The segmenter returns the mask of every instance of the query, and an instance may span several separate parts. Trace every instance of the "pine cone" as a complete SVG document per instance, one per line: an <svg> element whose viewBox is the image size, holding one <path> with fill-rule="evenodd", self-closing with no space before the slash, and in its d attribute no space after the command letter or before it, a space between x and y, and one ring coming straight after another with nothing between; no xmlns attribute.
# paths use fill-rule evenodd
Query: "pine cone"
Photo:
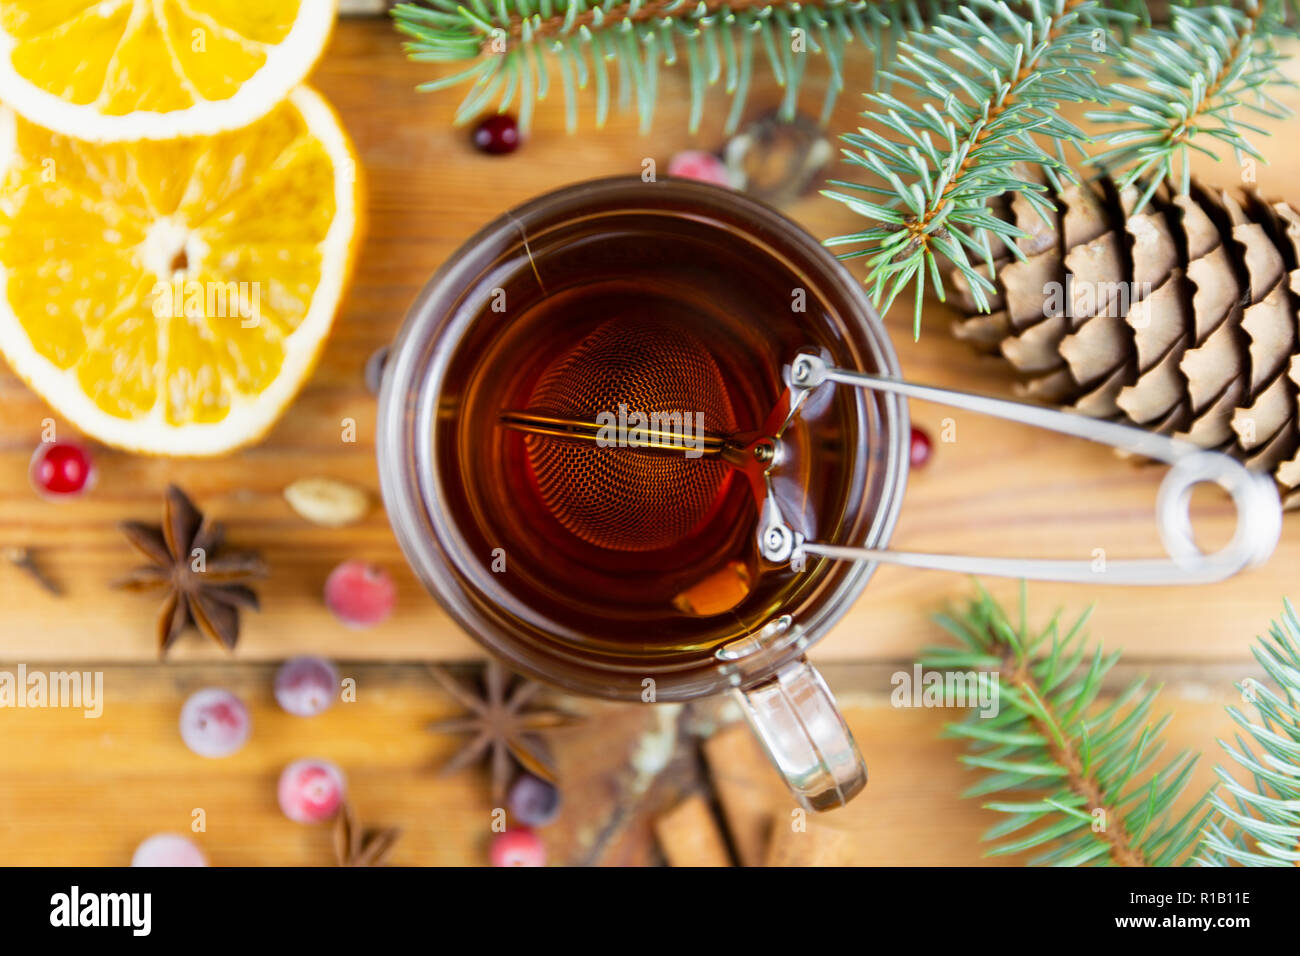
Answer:
<svg viewBox="0 0 1300 956"><path fill-rule="evenodd" d="M1020 374L1020 394L1098 417L1123 421L1235 455L1251 469L1274 473L1289 509L1300 505L1300 212L1285 202L1268 203L1251 189L1240 201L1194 184L1187 197L1160 190L1140 213L1133 214L1139 192L1107 182L1070 186L1051 193L1056 211L1050 223L1018 194L998 200L992 211L1029 234L1017 241L1026 259L998 262L992 314L973 314L952 324L954 334L985 351L1001 354ZM965 279L956 271L951 276L960 301L969 313L977 308Z"/></svg>

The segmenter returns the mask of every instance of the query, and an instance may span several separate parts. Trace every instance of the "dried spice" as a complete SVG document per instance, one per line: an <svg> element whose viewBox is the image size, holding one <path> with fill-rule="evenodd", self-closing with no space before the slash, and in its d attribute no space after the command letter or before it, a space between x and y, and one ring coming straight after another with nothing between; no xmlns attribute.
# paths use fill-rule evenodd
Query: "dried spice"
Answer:
<svg viewBox="0 0 1300 956"><path fill-rule="evenodd" d="M220 523L207 520L180 488L172 484L166 492L162 527L127 521L119 526L132 545L150 561L112 584L116 587L133 591L160 591L164 596L157 627L160 654L164 654L184 630L192 626L228 650L233 650L238 640L241 608L259 610L258 598L248 584L267 575L266 569L257 553L223 551L224 529Z"/></svg>
<svg viewBox="0 0 1300 956"><path fill-rule="evenodd" d="M51 595L57 597L62 595L62 589L44 570L37 561L31 549L26 547L10 547L5 550L4 555L7 561L30 576L41 588Z"/></svg>
<svg viewBox="0 0 1300 956"><path fill-rule="evenodd" d="M338 865L342 867L377 867L385 864L402 831L398 828L365 829L358 822L354 808L346 802L336 819L333 834L334 848Z"/></svg>
<svg viewBox="0 0 1300 956"><path fill-rule="evenodd" d="M505 801L516 763L528 772L550 783L555 783L555 769L542 737L548 732L578 723L580 718L559 711L528 708L542 686L521 678L512 685L512 676L497 661L490 661L484 666L482 687L468 687L437 666L429 669L443 689L468 711L466 715L434 723L429 729L436 733L466 734L470 738L442 768L443 775L454 773L487 755L490 763L493 803L499 806Z"/></svg>
<svg viewBox="0 0 1300 956"><path fill-rule="evenodd" d="M370 507L370 497L363 489L339 480L325 477L311 477L297 480L285 488L284 497L293 510L308 521L324 527L337 528L352 524L364 518Z"/></svg>

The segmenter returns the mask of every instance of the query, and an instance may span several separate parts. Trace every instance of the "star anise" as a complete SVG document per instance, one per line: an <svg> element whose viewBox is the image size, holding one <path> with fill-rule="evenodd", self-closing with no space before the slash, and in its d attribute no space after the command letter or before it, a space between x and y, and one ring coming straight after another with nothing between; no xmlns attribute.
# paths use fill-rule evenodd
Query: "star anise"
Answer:
<svg viewBox="0 0 1300 956"><path fill-rule="evenodd" d="M345 803L336 819L333 836L336 857L339 867L375 867L384 865L402 831L398 828L364 829L358 823L354 809L349 803Z"/></svg>
<svg viewBox="0 0 1300 956"><path fill-rule="evenodd" d="M470 712L466 715L434 723L429 729L437 733L467 734L470 738L443 767L441 773L448 776L488 754L490 763L493 802L498 806L504 801L514 768L512 760L529 773L551 783L555 783L555 768L542 737L547 732L579 722L579 718L559 711L526 708L542 686L521 678L511 688L511 675L493 659L484 666L482 689L468 687L437 666L429 669L445 691Z"/></svg>
<svg viewBox="0 0 1300 956"><path fill-rule="evenodd" d="M260 609L257 596L247 583L266 576L266 569L259 556L251 552L223 552L224 528L220 523L207 520L180 488L172 484L166 492L162 527L129 521L119 526L132 545L151 562L114 582L112 586L134 591L162 591L165 596L156 627L160 651L163 656L181 633L191 625L230 651L239 639L239 608Z"/></svg>

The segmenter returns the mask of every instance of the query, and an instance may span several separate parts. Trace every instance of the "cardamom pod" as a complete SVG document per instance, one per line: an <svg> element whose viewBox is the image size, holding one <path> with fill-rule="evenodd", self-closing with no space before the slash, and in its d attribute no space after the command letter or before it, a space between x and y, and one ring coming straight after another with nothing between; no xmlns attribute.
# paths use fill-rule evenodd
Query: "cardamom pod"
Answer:
<svg viewBox="0 0 1300 956"><path fill-rule="evenodd" d="M290 506L303 518L317 525L334 528L341 527L355 523L364 517L370 508L370 496L365 490L337 479L321 477L299 479L284 489L284 496Z"/></svg>

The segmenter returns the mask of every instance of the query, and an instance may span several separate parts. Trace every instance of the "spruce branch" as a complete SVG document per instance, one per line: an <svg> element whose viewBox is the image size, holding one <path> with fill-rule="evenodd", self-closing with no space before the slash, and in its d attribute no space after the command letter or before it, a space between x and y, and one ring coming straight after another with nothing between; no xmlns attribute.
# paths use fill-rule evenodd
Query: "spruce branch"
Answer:
<svg viewBox="0 0 1300 956"><path fill-rule="evenodd" d="M1254 742L1255 748L1238 733L1234 744L1218 741L1233 761L1249 774L1250 785L1243 783L1221 768L1215 768L1223 787L1210 798L1216 815L1207 827L1203 845L1205 861L1213 865L1300 866L1300 622L1292 605L1286 601L1282 621L1272 623L1269 638L1259 640L1253 650L1254 656L1277 687L1277 691L1256 682L1238 685L1254 705L1254 720L1235 707L1227 709L1232 718Z"/></svg>
<svg viewBox="0 0 1300 956"><path fill-rule="evenodd" d="M610 109L616 70L619 106L627 107L634 99L643 130L649 128L658 96L658 72L684 59L689 74L691 131L698 129L707 90L723 81L732 102L725 126L730 133L737 126L748 97L754 70L766 66L785 91L780 114L792 119L810 55L823 61L829 76L821 113L824 124L843 85L846 47L856 41L879 56L888 54L894 32L918 28L938 10L956 7L954 0L603 0L423 0L393 8L397 29L411 39L404 46L411 59L424 62L469 63L465 68L420 86L426 90L472 84L455 117L460 123L491 107L504 112L517 101L520 125L528 128L535 102L548 94L552 68L558 69L566 105L566 124L576 128L578 92L594 86L596 126L604 125Z"/></svg>
<svg viewBox="0 0 1300 956"><path fill-rule="evenodd" d="M1283 32L1287 9L1282 0L1247 0L1244 10L1225 6L1174 9L1171 26L1137 36L1120 52L1118 68L1124 77L1138 83L1113 83L1107 91L1116 108L1089 112L1087 119L1114 127L1103 139L1112 147L1087 160L1112 175L1120 188L1146 183L1137 208L1143 207L1163 181L1169 180L1186 196L1190 187L1190 156L1193 149L1218 160L1216 144L1229 146L1240 163L1244 154L1264 162L1264 157L1247 141L1246 132L1263 132L1240 117L1245 110L1275 119L1288 115L1286 109L1269 94L1270 87L1287 83L1279 68L1284 59L1274 39Z"/></svg>
<svg viewBox="0 0 1300 956"><path fill-rule="evenodd" d="M946 728L945 735L965 740L969 750L962 762L987 773L964 795L991 798L984 805L1004 816L984 837L995 844L991 856L1038 850L1032 864L1158 866L1189 863L1208 812L1200 801L1181 817L1174 817L1173 805L1186 788L1196 758L1181 753L1151 772L1163 748L1162 733L1169 718L1149 719L1156 693L1139 680L1106 705L1098 701L1102 679L1119 657L1089 646L1083 635L1087 612L1063 633L1057 615L1040 631L1032 631L1027 620L1027 595L1021 584L1019 624L1013 627L1004 609L981 587L979 597L964 609L939 617L939 622L957 639L957 645L927 650L922 666L945 671L975 671L991 684L991 673L998 676L999 712L989 719L976 712Z"/></svg>
<svg viewBox="0 0 1300 956"><path fill-rule="evenodd" d="M1059 115L1060 104L1102 100L1094 73L1103 56L1095 51L1100 7L1094 0L1028 0L1022 14L1001 0L970 0L954 15L940 15L932 25L908 35L888 76L895 88L911 93L910 102L891 91L867 95L874 109L864 114L865 126L843 138L845 160L877 177L869 183L834 181L825 193L878 224L866 230L826 241L829 246L866 246L841 258L865 257L870 293L882 313L909 286L915 290L914 334L918 336L927 277L942 301L941 259L954 264L967 281L979 306L986 311L995 286L977 267L981 262L992 276L995 243L1024 258L1015 241L1022 233L1013 225L988 213L989 200L1010 190L1019 192L1046 213L1051 207L1043 185L1027 181L1013 170L1017 163L1040 167L1054 184L1071 175L1062 147L1086 142L1085 133Z"/></svg>
<svg viewBox="0 0 1300 956"><path fill-rule="evenodd" d="M827 244L862 247L841 257L866 259L866 284L882 312L907 288L915 292L914 335L918 335L927 283L944 299L943 270L955 267L980 311L989 311L995 271L992 251L1001 245L1023 260L1015 240L1023 234L1011 224L990 214L989 203L998 194L1021 195L1047 214L1051 210L1040 177L1053 184L1071 176L1063 161L1065 146L1082 147L1094 139L1060 118L1059 106L1072 102L1096 104L1085 116L1101 130L1091 130L1107 148L1086 163L1115 176L1122 185L1139 184L1143 204L1167 179L1186 192L1191 149L1215 156L1224 145L1239 155L1263 159L1246 137L1262 131L1241 114L1286 115L1269 90L1285 81L1277 37L1294 33L1295 0L1245 0L1241 10L1227 3L1174 7L1169 26L1154 26L1144 3L1103 4L1058 0L1020 0L1009 5L991 0L970 0L956 16L939 16L939 27L909 33L890 79L909 94L908 102L875 93L860 132L844 137L846 160L873 175L871 183L831 183L842 189L826 192L873 222L867 230L829 240ZM1102 86L1095 77L1103 66L1120 70L1122 80Z"/></svg>

